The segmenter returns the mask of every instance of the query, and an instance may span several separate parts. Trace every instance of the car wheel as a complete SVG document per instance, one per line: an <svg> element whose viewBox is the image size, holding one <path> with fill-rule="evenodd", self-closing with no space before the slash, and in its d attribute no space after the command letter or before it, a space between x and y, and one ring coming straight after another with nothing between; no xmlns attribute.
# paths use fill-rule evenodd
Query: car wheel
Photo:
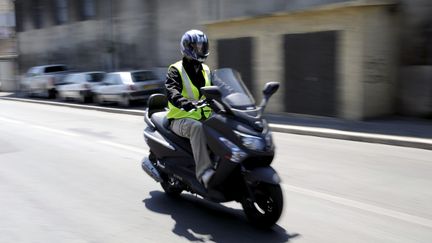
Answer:
<svg viewBox="0 0 432 243"><path fill-rule="evenodd" d="M62 92L58 92L58 98L62 101L66 101L66 97L65 96Z"/></svg>
<svg viewBox="0 0 432 243"><path fill-rule="evenodd" d="M87 100L85 95L84 94L80 94L79 97L79 102L82 103L86 103Z"/></svg>
<svg viewBox="0 0 432 243"><path fill-rule="evenodd" d="M33 96L31 88L27 87L24 89L24 96L28 97L32 97Z"/></svg>
<svg viewBox="0 0 432 243"><path fill-rule="evenodd" d="M93 102L99 105L103 105L103 101L101 97L99 96L101 95L95 94L94 94L93 98Z"/></svg>
<svg viewBox="0 0 432 243"><path fill-rule="evenodd" d="M51 89L47 91L48 94L48 98L51 99L55 99L56 97L56 90L55 89Z"/></svg>

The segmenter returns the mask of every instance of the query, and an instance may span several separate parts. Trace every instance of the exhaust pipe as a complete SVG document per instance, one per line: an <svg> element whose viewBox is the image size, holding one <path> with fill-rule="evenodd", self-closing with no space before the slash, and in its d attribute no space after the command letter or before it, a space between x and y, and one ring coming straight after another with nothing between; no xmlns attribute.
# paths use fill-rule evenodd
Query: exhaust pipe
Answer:
<svg viewBox="0 0 432 243"><path fill-rule="evenodd" d="M144 157L142 161L142 169L151 177L156 181L158 182L162 182L163 180L160 175L159 173L152 163L149 159L148 157Z"/></svg>

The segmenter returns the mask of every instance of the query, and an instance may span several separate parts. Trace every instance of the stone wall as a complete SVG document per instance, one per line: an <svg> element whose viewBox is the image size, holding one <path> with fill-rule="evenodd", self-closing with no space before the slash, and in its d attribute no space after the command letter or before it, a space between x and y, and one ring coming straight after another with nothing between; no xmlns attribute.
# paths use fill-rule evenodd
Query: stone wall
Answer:
<svg viewBox="0 0 432 243"><path fill-rule="evenodd" d="M255 87L263 87L265 82L273 80L282 82L281 89L270 104L267 110L273 112L284 112L282 98L285 91L282 51L282 35L290 33L304 33L333 30L340 32L337 59L338 66L337 105L338 117L349 119L361 119L388 114L393 112L396 63L393 56L396 49L396 43L391 41L396 34L394 26L395 16L387 10L394 4L389 1L374 1L374 4L366 4L362 1L357 1L352 4L338 4L301 11L288 12L257 18L242 18L211 23L207 23L207 31L214 44L219 39L245 37L253 37L255 42L253 66ZM212 67L216 67L217 57L213 54L208 61ZM380 37L373 40L369 39L379 34ZM218 49L213 45L212 50ZM375 25L374 20L380 23Z"/></svg>

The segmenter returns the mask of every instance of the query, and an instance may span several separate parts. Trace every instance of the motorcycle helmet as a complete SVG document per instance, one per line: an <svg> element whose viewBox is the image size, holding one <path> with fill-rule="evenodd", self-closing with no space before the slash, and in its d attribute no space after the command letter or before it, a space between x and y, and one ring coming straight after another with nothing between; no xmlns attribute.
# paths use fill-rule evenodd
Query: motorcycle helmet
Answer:
<svg viewBox="0 0 432 243"><path fill-rule="evenodd" d="M190 31L185 32L181 39L181 44L180 42L181 50L181 51L184 57L200 62L204 62L209 54L209 45L207 36L201 31L199 30L188 30Z"/></svg>

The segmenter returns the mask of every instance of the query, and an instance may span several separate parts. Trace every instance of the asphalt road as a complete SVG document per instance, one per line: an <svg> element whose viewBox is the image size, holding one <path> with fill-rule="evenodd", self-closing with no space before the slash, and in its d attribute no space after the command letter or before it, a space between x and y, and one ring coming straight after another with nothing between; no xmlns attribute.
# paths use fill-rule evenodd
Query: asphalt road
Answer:
<svg viewBox="0 0 432 243"><path fill-rule="evenodd" d="M273 165L282 177L285 201L284 213L277 225L270 231L256 230L248 224L239 204L231 203L220 205L208 202L187 193L179 200L173 200L164 195L159 185L141 171L140 160L148 150L142 138L142 131L145 125L141 117L62 107L0 100L0 242L68 242L128 242L288 242L432 242L432 151L383 145L278 133L273 133L278 152Z"/></svg>

